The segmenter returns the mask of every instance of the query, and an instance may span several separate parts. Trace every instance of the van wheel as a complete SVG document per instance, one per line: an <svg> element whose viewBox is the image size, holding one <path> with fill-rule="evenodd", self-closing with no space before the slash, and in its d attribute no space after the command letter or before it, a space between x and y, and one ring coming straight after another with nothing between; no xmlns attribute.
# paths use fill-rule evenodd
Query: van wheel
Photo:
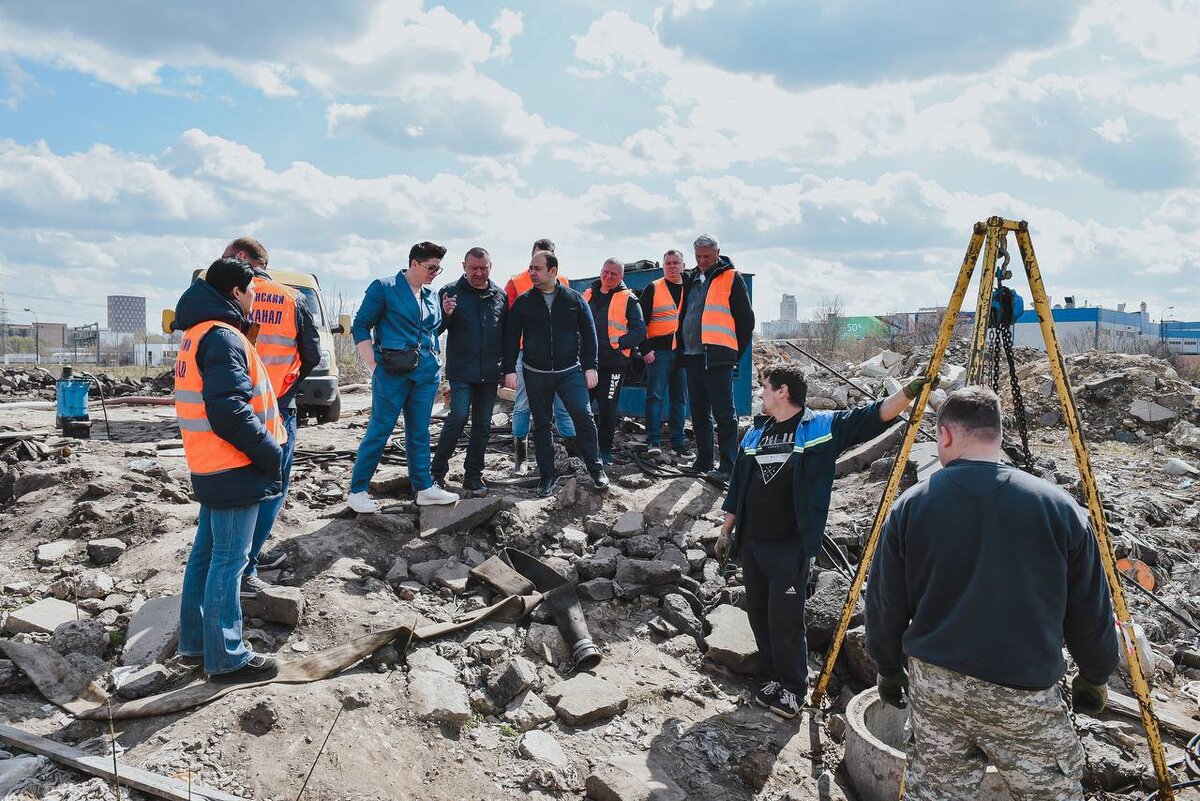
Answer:
<svg viewBox="0 0 1200 801"><path fill-rule="evenodd" d="M340 417L341 398L339 394L330 405L318 409L315 413L315 417L318 424L330 423L338 421Z"/></svg>

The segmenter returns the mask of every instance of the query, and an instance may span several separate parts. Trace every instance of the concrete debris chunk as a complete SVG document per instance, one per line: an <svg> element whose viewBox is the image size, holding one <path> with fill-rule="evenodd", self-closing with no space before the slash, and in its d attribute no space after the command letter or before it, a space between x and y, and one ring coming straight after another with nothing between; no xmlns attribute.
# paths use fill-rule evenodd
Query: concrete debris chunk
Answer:
<svg viewBox="0 0 1200 801"><path fill-rule="evenodd" d="M149 599L140 607L131 620L127 631L125 644L120 661L121 665L142 665L164 661L174 653L179 631L180 607L180 595Z"/></svg>
<svg viewBox="0 0 1200 801"><path fill-rule="evenodd" d="M553 735L544 731L534 730L524 733L519 741L518 746L519 753L523 756L534 761L542 762L564 771L569 770L571 766L568 756Z"/></svg>
<svg viewBox="0 0 1200 801"><path fill-rule="evenodd" d="M505 495L497 494L478 498L463 499L452 505L420 507L420 538L429 538L444 534L451 534L466 531L474 527L486 524L497 514L510 506L511 502Z"/></svg>
<svg viewBox="0 0 1200 801"><path fill-rule="evenodd" d="M525 641L526 651L550 664L558 665L569 656L570 650L557 626L534 622L529 627Z"/></svg>
<svg viewBox="0 0 1200 801"><path fill-rule="evenodd" d="M113 592L115 585L115 580L110 576L102 571L90 570L80 575L76 587L76 593L79 598L94 599L104 598Z"/></svg>
<svg viewBox="0 0 1200 801"><path fill-rule="evenodd" d="M598 766L585 782L587 797L596 801L686 801L687 794L673 779L662 764L647 754L621 754L610 757Z"/></svg>
<svg viewBox="0 0 1200 801"><path fill-rule="evenodd" d="M724 604L711 611L706 618L712 629L711 633L704 640L707 647L707 653L710 658L736 672L744 674L755 674L759 667L759 656L746 611L728 604Z"/></svg>
<svg viewBox="0 0 1200 801"><path fill-rule="evenodd" d="M303 593L300 588L272 585L257 594L255 598L246 598L242 600L243 615L248 618L256 617L266 621L294 627L299 624L305 605Z"/></svg>
<svg viewBox="0 0 1200 801"><path fill-rule="evenodd" d="M81 653L102 658L110 643L109 635L103 624L95 620L70 620L55 628L50 643L51 648L63 656L73 653Z"/></svg>
<svg viewBox="0 0 1200 801"><path fill-rule="evenodd" d="M427 648L409 655L408 690L414 713L421 719L461 726L471 718L471 708L467 690L457 681L457 672L452 663Z"/></svg>
<svg viewBox="0 0 1200 801"><path fill-rule="evenodd" d="M530 661L520 656L516 656L495 671L487 686L493 699L500 705L506 705L519 694L535 684L538 680L538 675L535 667Z"/></svg>
<svg viewBox="0 0 1200 801"><path fill-rule="evenodd" d="M47 565L51 565L56 563L70 553L75 548L75 541L71 540L57 540L37 547L35 559L38 564Z"/></svg>
<svg viewBox="0 0 1200 801"><path fill-rule="evenodd" d="M644 512L637 510L631 510L621 515L614 523L612 527L611 533L612 537L623 538L631 537L642 533L646 522Z"/></svg>
<svg viewBox="0 0 1200 801"><path fill-rule="evenodd" d="M8 614L5 624L5 631L10 634L32 633L51 634L62 624L80 619L90 618L90 613L77 609L74 604L53 598L45 598L30 605L14 610Z"/></svg>
<svg viewBox="0 0 1200 801"><path fill-rule="evenodd" d="M1152 401L1144 399L1136 399L1129 407L1130 414L1145 423L1165 423L1175 420L1178 416L1174 411Z"/></svg>
<svg viewBox="0 0 1200 801"><path fill-rule="evenodd" d="M125 551L128 547L121 540L113 538L104 538L87 542L86 546L89 557L94 564L101 565L107 565L116 561Z"/></svg>
<svg viewBox="0 0 1200 801"><path fill-rule="evenodd" d="M519 731L527 731L553 721L557 717L554 711L534 690L525 690L506 706L503 716L504 721Z"/></svg>
<svg viewBox="0 0 1200 801"><path fill-rule="evenodd" d="M558 683L547 690L546 696L560 718L569 725L580 726L594 721L612 717L625 711L628 705L628 698L624 691L609 682L586 673L580 673L568 680Z"/></svg>

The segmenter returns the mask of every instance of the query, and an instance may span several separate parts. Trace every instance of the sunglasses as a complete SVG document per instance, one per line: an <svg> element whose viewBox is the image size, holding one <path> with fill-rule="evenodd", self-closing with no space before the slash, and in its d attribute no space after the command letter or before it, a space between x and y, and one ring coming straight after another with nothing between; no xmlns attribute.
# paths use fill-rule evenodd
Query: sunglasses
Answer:
<svg viewBox="0 0 1200 801"><path fill-rule="evenodd" d="M436 275L441 272L443 268L440 265L417 262L432 276Z"/></svg>

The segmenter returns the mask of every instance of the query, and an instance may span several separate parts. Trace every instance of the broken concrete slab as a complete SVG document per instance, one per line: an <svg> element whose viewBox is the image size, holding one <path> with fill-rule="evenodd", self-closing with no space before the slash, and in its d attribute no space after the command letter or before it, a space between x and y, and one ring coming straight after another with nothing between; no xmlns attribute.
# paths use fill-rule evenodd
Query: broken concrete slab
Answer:
<svg viewBox="0 0 1200 801"><path fill-rule="evenodd" d="M256 597L242 599L243 617L256 617L268 621L294 627L299 624L305 605L303 593L299 588L276 585L272 585L258 593Z"/></svg>
<svg viewBox="0 0 1200 801"><path fill-rule="evenodd" d="M507 706L503 715L503 719L519 731L527 731L553 721L557 716L554 711L534 690L526 690L520 694Z"/></svg>
<svg viewBox="0 0 1200 801"><path fill-rule="evenodd" d="M607 578L596 578L581 582L576 585L577 593L581 600L596 601L602 601L613 600L616 596L615 587L612 580Z"/></svg>
<svg viewBox="0 0 1200 801"><path fill-rule="evenodd" d="M724 604L711 611L706 618L713 631L704 639L709 658L739 673L746 674L755 674L759 667L759 657L756 643L745 611L729 604Z"/></svg>
<svg viewBox="0 0 1200 801"><path fill-rule="evenodd" d="M107 597L115 588L115 580L105 572L96 570L89 570L80 575L75 586L75 594L82 599L99 599Z"/></svg>
<svg viewBox="0 0 1200 801"><path fill-rule="evenodd" d="M623 712L628 707L628 697L624 691L611 683L590 674L582 673L549 688L546 693L547 700L553 705L558 716L567 724L577 726L612 717Z"/></svg>
<svg viewBox="0 0 1200 801"><path fill-rule="evenodd" d="M511 506L511 501L503 495L495 495L478 498L468 498L448 506L426 506L420 508L420 538L427 538L466 531L477 526L483 525L492 519L495 515Z"/></svg>
<svg viewBox="0 0 1200 801"><path fill-rule="evenodd" d="M614 580L620 598L629 599L650 592L656 587L677 583L682 575L679 565L661 560L627 559L620 556L617 560L617 568Z"/></svg>
<svg viewBox="0 0 1200 801"><path fill-rule="evenodd" d="M470 575L470 567L456 560L448 559L434 574L433 579L436 584L447 588L456 594L462 595L466 590Z"/></svg>
<svg viewBox="0 0 1200 801"><path fill-rule="evenodd" d="M646 516L641 510L631 510L621 515L614 523L611 530L611 536L619 538L625 538L634 536L642 533L646 524Z"/></svg>
<svg viewBox="0 0 1200 801"><path fill-rule="evenodd" d="M838 458L835 465L835 476L840 477L867 469L873 462L882 457L889 451L898 446L903 438L905 424L901 422L891 427L878 436L847 451Z"/></svg>
<svg viewBox="0 0 1200 801"><path fill-rule="evenodd" d="M704 627L685 597L677 593L664 596L660 610L663 617L680 631L692 636L697 642L703 641L704 635Z"/></svg>
<svg viewBox="0 0 1200 801"><path fill-rule="evenodd" d="M155 663L128 674L117 687L116 694L121 698L128 700L134 700L156 694L164 687L172 677L172 673L162 665Z"/></svg>
<svg viewBox="0 0 1200 801"><path fill-rule="evenodd" d="M74 540L59 540L40 545L36 549L35 559L38 564L45 565L51 565L57 562L69 554L74 548L76 544Z"/></svg>
<svg viewBox="0 0 1200 801"><path fill-rule="evenodd" d="M180 595L148 599L134 615L128 627L125 645L120 661L121 665L143 665L163 661L173 654L178 640L180 609Z"/></svg>
<svg viewBox="0 0 1200 801"><path fill-rule="evenodd" d="M593 773L587 777L585 784L587 797L596 801L686 801L687 794L672 778L661 763L651 757L649 753L639 754L621 754L612 756L596 767Z"/></svg>
<svg viewBox="0 0 1200 801"><path fill-rule="evenodd" d="M86 619L92 617L87 612L77 609L74 604L52 598L45 598L32 604L10 612L5 623L5 631L10 634L33 633L52 634L60 625L80 619Z"/></svg>
<svg viewBox="0 0 1200 801"><path fill-rule="evenodd" d="M529 759L546 764L557 769L565 771L570 769L571 765L569 758L561 746L551 733L539 730L534 730L524 733L518 743L518 750L521 755Z"/></svg>
<svg viewBox="0 0 1200 801"><path fill-rule="evenodd" d="M117 538L104 538L87 542L86 547L89 557L94 564L101 565L107 565L116 561L127 548L126 544Z"/></svg>
<svg viewBox="0 0 1200 801"><path fill-rule="evenodd" d="M408 689L414 712L419 718L459 726L464 724L471 718L471 709L467 690L457 681L457 672L452 663L428 649L421 649L409 655L408 662L410 667Z"/></svg>
<svg viewBox="0 0 1200 801"><path fill-rule="evenodd" d="M1145 423L1169 423L1178 417L1177 413L1166 407L1152 401L1144 399L1137 399L1132 402L1129 408L1129 414Z"/></svg>
<svg viewBox="0 0 1200 801"><path fill-rule="evenodd" d="M909 461L915 468L918 482L923 481L942 469L937 453L937 442L915 442L910 450Z"/></svg>
<svg viewBox="0 0 1200 801"><path fill-rule="evenodd" d="M1171 443L1182 449L1200 452L1200 427L1186 421L1180 420L1169 432L1167 438Z"/></svg>
<svg viewBox="0 0 1200 801"><path fill-rule="evenodd" d="M520 656L516 656L494 671L488 682L488 689L491 696L500 706L506 705L518 695L539 681L536 667L528 660Z"/></svg>
<svg viewBox="0 0 1200 801"><path fill-rule="evenodd" d="M411 492L411 482L405 470L391 470L385 469L380 471L370 480L369 489L372 494L385 495L401 495Z"/></svg>

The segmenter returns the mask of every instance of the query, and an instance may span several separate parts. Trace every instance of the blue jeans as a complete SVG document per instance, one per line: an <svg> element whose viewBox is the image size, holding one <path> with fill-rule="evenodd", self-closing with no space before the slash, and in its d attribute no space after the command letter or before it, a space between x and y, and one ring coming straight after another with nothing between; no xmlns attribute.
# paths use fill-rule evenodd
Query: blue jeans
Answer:
<svg viewBox="0 0 1200 801"><path fill-rule="evenodd" d="M512 422L512 429L515 439L525 439L530 432L531 418L530 405L525 386L523 364L523 358L519 355L516 368L517 386ZM576 437L576 429L571 417L561 399L555 395L553 402L554 423L562 437L572 438Z"/></svg>
<svg viewBox="0 0 1200 801"><path fill-rule="evenodd" d="M732 471L737 449L737 430L738 422L735 410L732 389L732 366L706 366L704 355L690 355L684 357L693 427L697 442L697 458L695 464L698 469L712 469L714 461L713 440L713 424L715 416L719 461L718 468L726 472Z"/></svg>
<svg viewBox="0 0 1200 801"><path fill-rule="evenodd" d="M205 672L211 675L238 670L250 660L252 653L242 640L242 613L240 599L240 580L246 566L261 503L231 508L213 508L201 503L197 532L185 570L181 599L178 653L188 656L203 656Z"/></svg>
<svg viewBox="0 0 1200 801"><path fill-rule="evenodd" d="M249 561L244 575L252 576L257 574L258 558L272 531L275 520L286 499L296 444L297 417L295 408L287 409L279 408L287 433L288 440L282 447L282 491L277 499L261 502L257 521L249 554Z"/></svg>
<svg viewBox="0 0 1200 801"><path fill-rule="evenodd" d="M669 396L668 430L671 444L677 447L686 447L685 424L688 397L685 372L676 360L676 352L672 350L654 350L655 362L646 365L646 398L645 421L648 446L658 446L662 444L661 433L663 399Z"/></svg>
<svg viewBox="0 0 1200 801"><path fill-rule="evenodd" d="M491 431L491 419L498 390L496 382L478 382L450 381L450 410L445 420L431 464L431 473L437 477L444 477L448 469L448 462L454 451L469 417L471 424L471 432L464 465L465 480L482 478L485 453Z"/></svg>
<svg viewBox="0 0 1200 801"><path fill-rule="evenodd" d="M556 396L561 399L572 419L579 434L576 438L576 447L590 472L595 473L603 469L599 456L597 427L590 408L589 393L583 371L577 367L561 373L541 373L525 370L525 382L529 392L529 400L533 421L533 431L536 460L542 479L555 478L555 464L550 425L552 401Z"/></svg>
<svg viewBox="0 0 1200 801"><path fill-rule="evenodd" d="M386 446L402 413L404 418L404 434L408 473L412 487L417 492L433 486L430 468L430 440L429 431L431 412L439 381L439 368L435 355L422 350L417 368L412 372L401 375L390 374L377 364L372 377L372 406L370 419L355 459L350 486L350 492L366 492Z"/></svg>

